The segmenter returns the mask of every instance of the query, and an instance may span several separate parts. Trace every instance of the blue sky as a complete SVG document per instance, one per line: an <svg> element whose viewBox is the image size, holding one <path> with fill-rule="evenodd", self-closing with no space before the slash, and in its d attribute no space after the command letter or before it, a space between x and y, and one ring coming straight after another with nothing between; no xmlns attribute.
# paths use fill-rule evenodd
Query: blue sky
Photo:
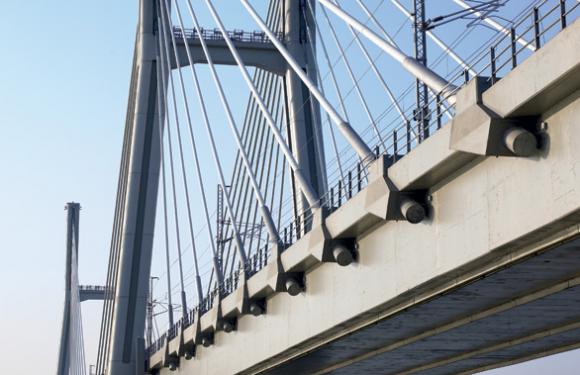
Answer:
<svg viewBox="0 0 580 375"><path fill-rule="evenodd" d="M1 353L3 373L15 374L50 373L55 372L63 302L65 217L64 204L68 201L81 202L80 280L84 284L103 284L105 276L112 222L137 12L137 1L62 1L32 0L28 1L4 1L0 3L0 34L2 39L0 66L0 165L2 180L0 187L0 231L3 275L0 285L0 330L3 334ZM497 374L573 374L573 363L580 359L578 353L569 353L544 360L493 372ZM94 363L101 308L99 303L88 302L83 308L88 363ZM248 20L236 18L239 13L231 12L225 15L226 24L243 25ZM234 73L224 70L223 74L236 85ZM245 103L245 97L235 103L238 112Z"/></svg>

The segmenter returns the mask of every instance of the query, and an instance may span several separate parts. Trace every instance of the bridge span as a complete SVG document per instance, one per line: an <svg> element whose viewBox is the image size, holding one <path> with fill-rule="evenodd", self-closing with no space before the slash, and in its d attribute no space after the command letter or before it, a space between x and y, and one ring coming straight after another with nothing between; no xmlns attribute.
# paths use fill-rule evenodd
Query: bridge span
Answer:
<svg viewBox="0 0 580 375"><path fill-rule="evenodd" d="M450 0L451 10L438 1L431 17L425 0L412 0L412 11L398 0L382 1L372 10L366 0L205 1L140 0L138 22L106 282L101 286L80 286L77 273L78 215L69 215L65 309L58 374L86 374L80 302L95 299L104 301L96 365L97 375L157 374L208 375L249 374L470 374L580 347L580 0L536 0L524 2ZM222 16L238 10L258 31L227 30ZM393 35L379 9L387 2L405 21ZM237 112L241 83L249 96L243 119ZM437 34L443 24L458 36L447 45ZM410 21L414 39L405 45L399 34ZM445 72L441 60L456 67ZM242 80L233 85L232 71ZM439 47L439 57L427 51Z"/></svg>
<svg viewBox="0 0 580 375"><path fill-rule="evenodd" d="M281 253L280 263L287 272L303 273L304 290L298 296L276 292L274 262L247 280L249 297L265 297L265 315L239 315L233 332L216 331L209 348L196 341L200 332L215 324L207 313L150 353L149 365L153 372L184 374L389 374L410 373L441 374L473 373L580 347L580 136L580 23L576 22L491 87L485 78L474 79L457 93L456 118L396 163L391 155L385 154L369 168L369 185L329 215L324 222ZM428 217L416 226L404 220L388 220L391 183L401 192L424 197ZM344 268L325 258L325 242L331 239L355 240L356 250L354 262ZM513 146L526 154L523 158L506 151L505 131L516 124L532 132L539 148L527 156L525 139ZM234 312L238 296L235 292L220 302L222 317ZM183 357L194 346L190 361Z"/></svg>

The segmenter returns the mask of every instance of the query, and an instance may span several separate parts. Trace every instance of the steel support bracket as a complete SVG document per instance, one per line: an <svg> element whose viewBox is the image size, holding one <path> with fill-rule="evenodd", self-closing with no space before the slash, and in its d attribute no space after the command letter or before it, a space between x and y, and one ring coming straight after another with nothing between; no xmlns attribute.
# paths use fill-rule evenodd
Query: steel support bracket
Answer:
<svg viewBox="0 0 580 375"><path fill-rule="evenodd" d="M248 279L247 283L248 295L251 300L261 300L277 292L283 292L285 289L284 285L285 281L285 274L281 259L281 255L284 248L281 244L274 244L271 250L272 257L265 267Z"/></svg>
<svg viewBox="0 0 580 375"><path fill-rule="evenodd" d="M193 322L187 327L183 331L183 352L186 358L195 356L195 351L196 345L201 345L202 336L200 320L200 315L199 310L196 310L193 317Z"/></svg>
<svg viewBox="0 0 580 375"><path fill-rule="evenodd" d="M334 258L332 254L332 238L328 231L324 222L321 223L314 224L310 231L304 235L292 245L292 251L287 251L282 254L282 265L285 272L303 272L319 262L333 262Z"/></svg>
<svg viewBox="0 0 580 375"><path fill-rule="evenodd" d="M250 303L247 285L247 277L246 272L241 272L240 275L239 286L228 295L221 300L221 305L222 319L233 319L240 315L248 313Z"/></svg>
<svg viewBox="0 0 580 375"><path fill-rule="evenodd" d="M369 183L360 193L355 195L325 219L325 223L333 239L342 239L355 238L382 221L389 220L407 220L412 223L419 223L425 217L424 196L424 191L400 191L389 178L388 169L395 157L389 155L382 155L368 165L368 173Z"/></svg>
<svg viewBox="0 0 580 375"><path fill-rule="evenodd" d="M384 220L406 220L415 223L421 221L424 216L424 203L425 191L400 191L390 179L388 175L388 168L393 164L395 156L387 155L382 155L369 166L369 178L370 182L366 189L365 200L364 206L366 211ZM423 216L419 213L419 217L412 221L409 216L408 207L411 207L414 211L423 209Z"/></svg>
<svg viewBox="0 0 580 375"><path fill-rule="evenodd" d="M388 168L392 163L392 158L388 155L380 155L377 159L370 164L368 168L369 178L369 183L365 190L364 207L365 211L383 220L399 220L403 218L398 207L401 195L399 191L388 177Z"/></svg>
<svg viewBox="0 0 580 375"><path fill-rule="evenodd" d="M163 356L162 367L168 367L172 365L170 364L175 364L179 362L179 358L177 356L173 355L170 354L170 340L166 339L165 345L164 345L162 349L163 351Z"/></svg>
<svg viewBox="0 0 580 375"><path fill-rule="evenodd" d="M218 292L211 308L200 316L200 325L202 337L213 333L218 330L220 322L222 318L221 303L221 296L218 290Z"/></svg>
<svg viewBox="0 0 580 375"><path fill-rule="evenodd" d="M538 143L534 130L537 122L536 118L531 117L513 118L502 118L484 105L481 94L490 86L489 79L477 76L457 93L456 114L452 121L449 146L452 149L478 155L489 156L530 156L537 149Z"/></svg>
<svg viewBox="0 0 580 375"><path fill-rule="evenodd" d="M171 357L175 357L177 358L183 355L185 353L183 352L184 346L183 327L181 326L179 327L179 331L177 334L173 339L168 342L168 355Z"/></svg>

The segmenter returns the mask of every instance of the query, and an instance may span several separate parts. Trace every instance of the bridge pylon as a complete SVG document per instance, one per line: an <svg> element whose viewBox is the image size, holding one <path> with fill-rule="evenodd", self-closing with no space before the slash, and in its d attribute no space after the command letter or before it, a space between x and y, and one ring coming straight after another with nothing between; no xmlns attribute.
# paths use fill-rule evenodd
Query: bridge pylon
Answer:
<svg viewBox="0 0 580 375"><path fill-rule="evenodd" d="M115 224L111 249L112 255L109 266L107 285L108 294L105 301L97 362L97 374L111 375L144 373L144 368L146 306L148 301L149 284L157 194L160 174L160 145L161 125L159 120L163 115L158 105L158 79L160 66L158 62L158 17L156 0L140 0L139 5L139 16L132 72L132 77L126 123L123 155L119 182Z"/></svg>
<svg viewBox="0 0 580 375"><path fill-rule="evenodd" d="M324 152L319 104L310 94L309 90L289 65L284 75L285 100L288 113L287 124L290 137L290 144L294 155L316 193L319 197L327 191L326 165ZM283 28L286 48L300 65L312 82L317 82L316 43L316 35L307 31L315 29L313 15L315 11L316 1L310 0L291 0L284 2L284 17ZM298 223L302 215L310 206L300 190L299 185L293 180L293 191L295 211L295 217Z"/></svg>
<svg viewBox="0 0 580 375"><path fill-rule="evenodd" d="M67 218L66 249L65 284L65 297L59 354L57 368L57 375L68 375L74 367L85 365L78 362L85 359L79 356L85 356L77 351L83 348L73 348L80 343L74 342L78 337L79 332L80 316L75 316L74 309L80 303L78 285L78 256L79 224L80 204L72 202L66 204Z"/></svg>

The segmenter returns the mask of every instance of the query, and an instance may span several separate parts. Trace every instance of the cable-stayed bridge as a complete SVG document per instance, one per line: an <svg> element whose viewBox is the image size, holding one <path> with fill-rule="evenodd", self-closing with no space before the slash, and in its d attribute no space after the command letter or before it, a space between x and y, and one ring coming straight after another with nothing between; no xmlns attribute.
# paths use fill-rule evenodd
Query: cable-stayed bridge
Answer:
<svg viewBox="0 0 580 375"><path fill-rule="evenodd" d="M141 0L106 285L99 290L104 301L96 374L179 373L187 374L324 374L473 373L580 347L580 256L577 237L580 208L578 140L580 71L579 2L574 0L507 1L293 0L277 1ZM84 373L81 330L74 328L74 346L62 330L61 353L73 352L78 360L59 373ZM65 328L68 312L80 323L80 291L77 279L67 276L72 292L65 309ZM254 29L230 28L226 20L239 19ZM68 264L76 271L76 254Z"/></svg>

